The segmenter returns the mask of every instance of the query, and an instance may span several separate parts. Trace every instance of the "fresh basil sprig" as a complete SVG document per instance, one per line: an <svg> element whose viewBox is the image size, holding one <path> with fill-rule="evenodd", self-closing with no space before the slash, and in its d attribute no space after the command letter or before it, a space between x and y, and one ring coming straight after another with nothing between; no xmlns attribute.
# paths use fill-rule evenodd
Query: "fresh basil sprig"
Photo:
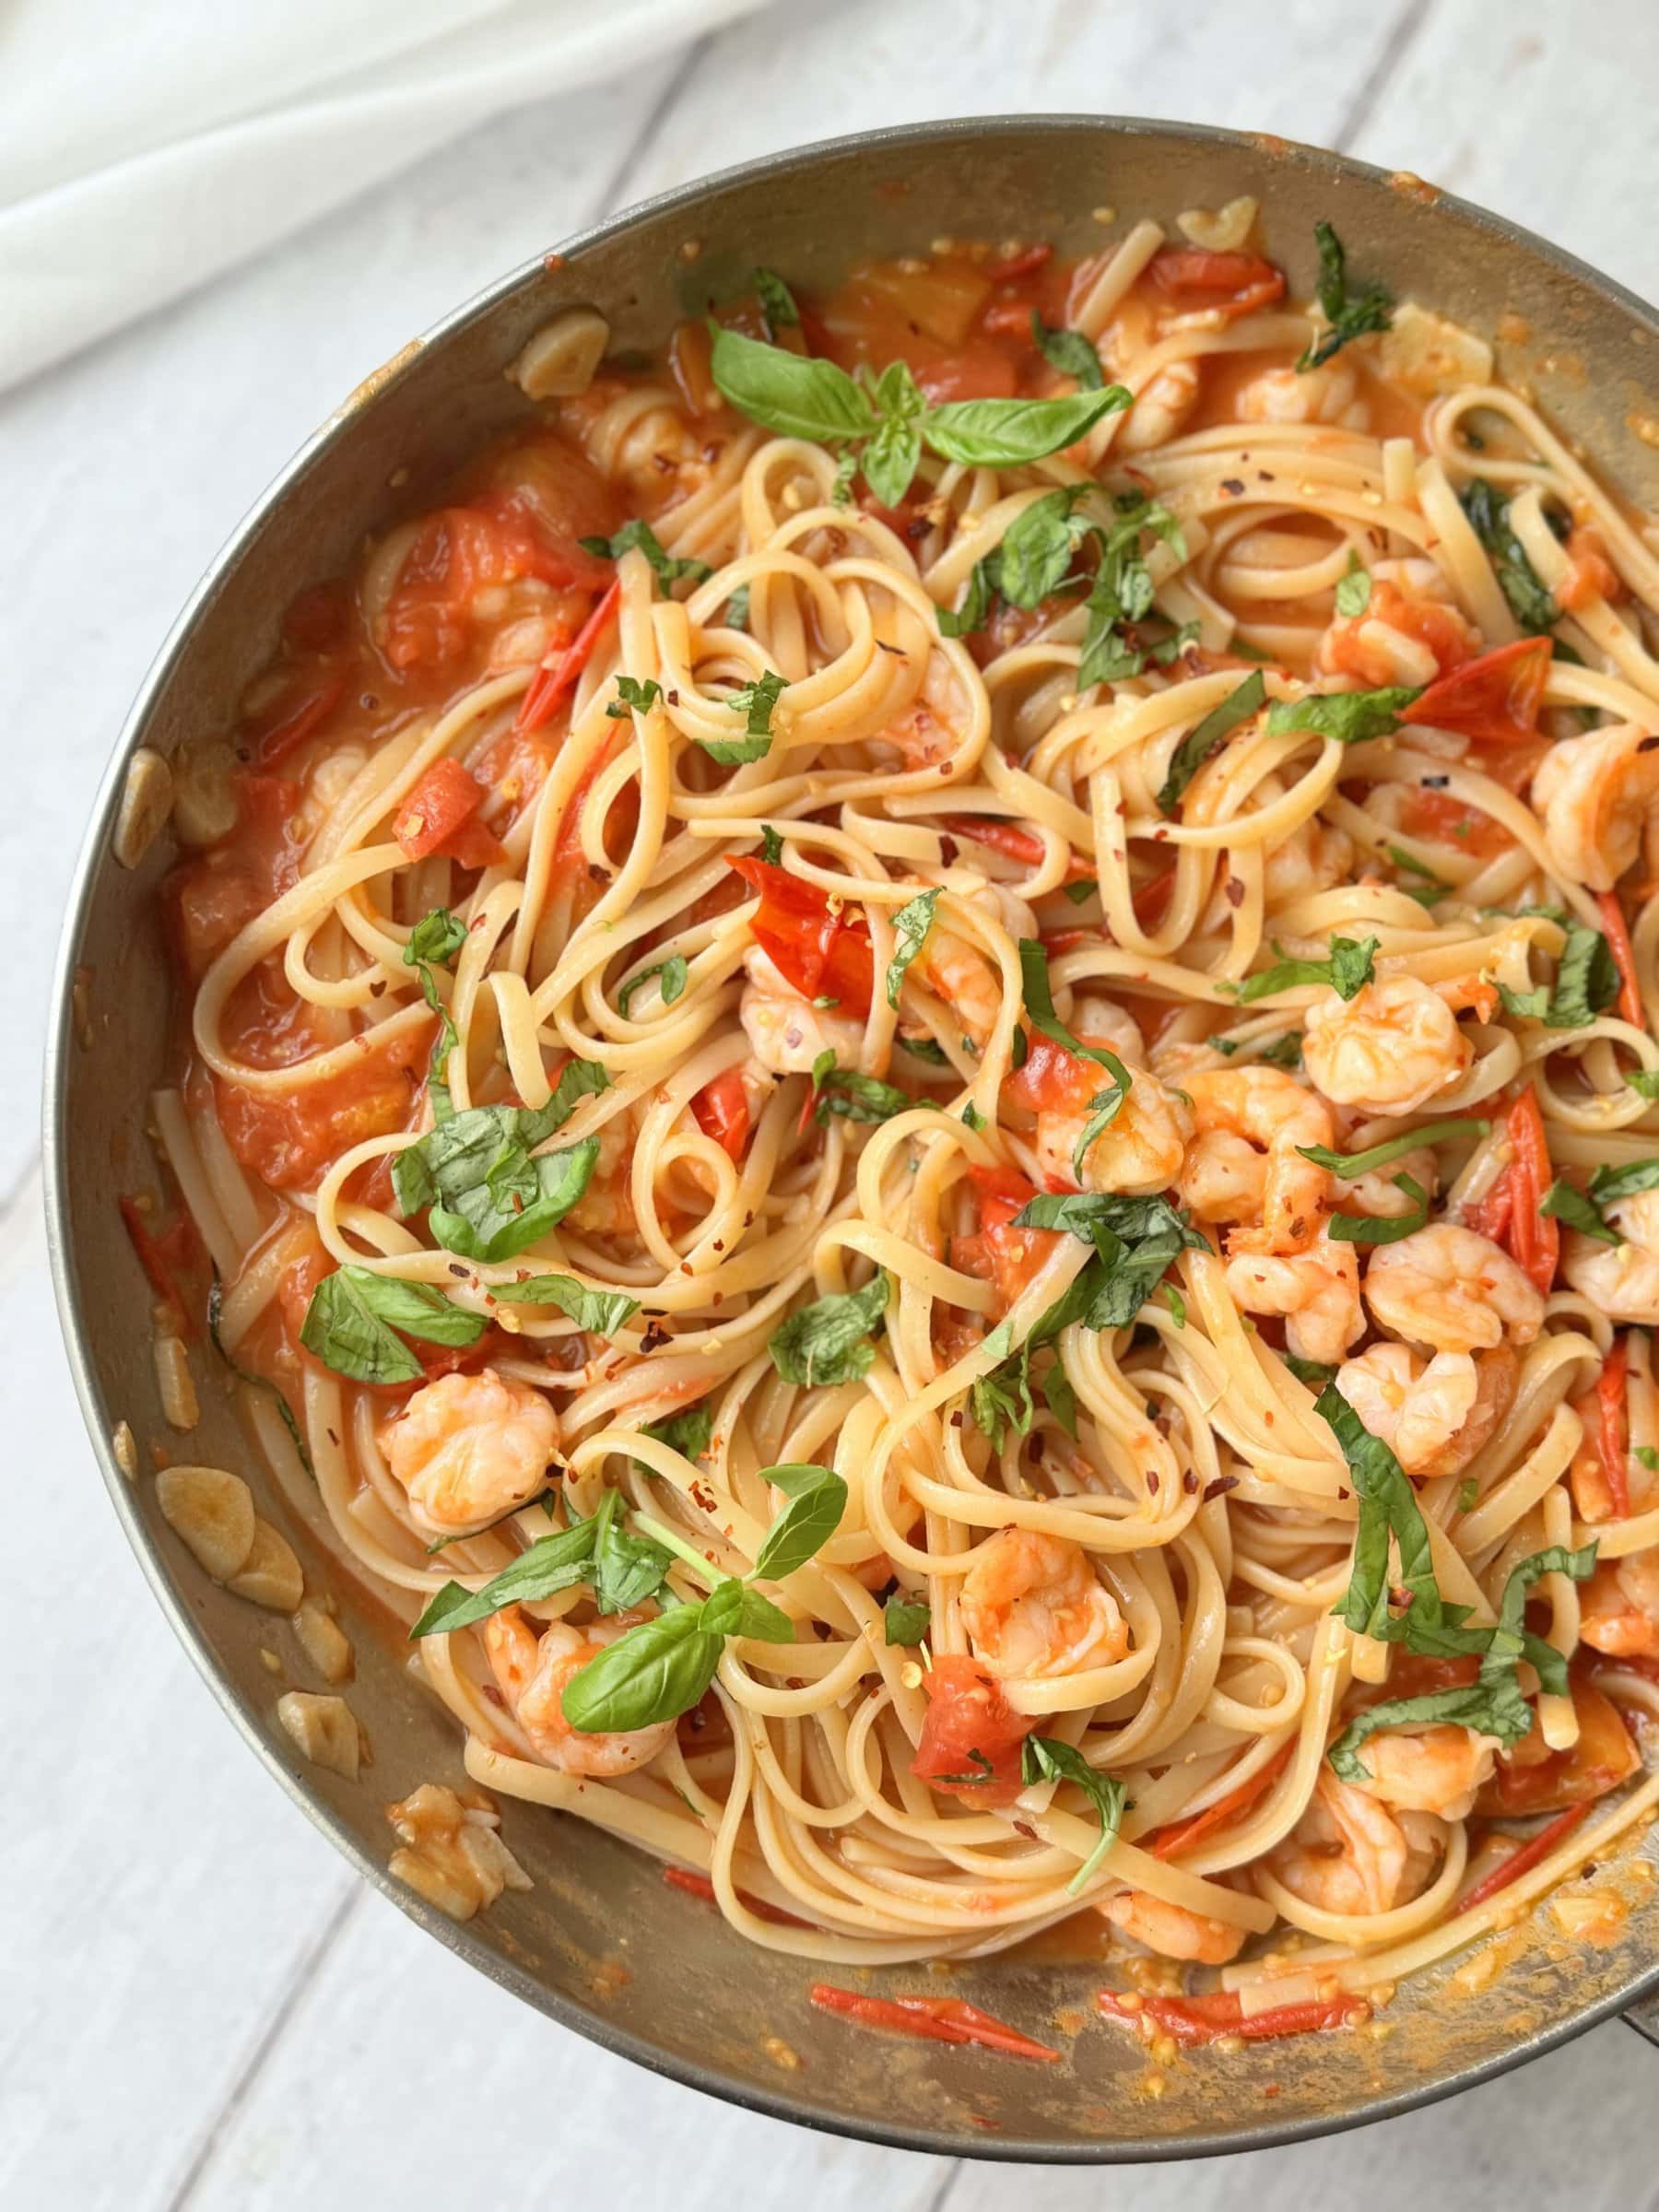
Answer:
<svg viewBox="0 0 1659 2212"><path fill-rule="evenodd" d="M1083 1790L1100 1819L1100 1832L1098 1841L1068 1884L1068 1895L1079 1892L1102 1863L1117 1839L1124 1812L1129 1807L1124 1783L1093 1768L1077 1748L1059 1739L1028 1735L1021 1747L1021 1781L1028 1786L1046 1781L1070 1783Z"/></svg>
<svg viewBox="0 0 1659 2212"><path fill-rule="evenodd" d="M1321 271L1316 293L1329 327L1305 350L1294 366L1301 372L1320 366L1353 339L1367 334L1386 331L1392 326L1392 295L1379 283L1373 282L1361 290L1350 291L1346 271L1345 249L1328 220L1314 223Z"/></svg>
<svg viewBox="0 0 1659 2212"><path fill-rule="evenodd" d="M841 1383L866 1375L876 1357L870 1335L888 1309L891 1282L884 1270L879 1272L859 1291L827 1296L810 1303L785 1321L769 1340L768 1349L777 1372L784 1381L806 1387Z"/></svg>
<svg viewBox="0 0 1659 2212"><path fill-rule="evenodd" d="M1157 804L1162 815L1173 815L1195 773L1221 746L1232 730L1261 710L1265 699L1265 681L1260 670L1253 671L1224 700L1209 712L1181 741L1171 757L1164 782L1157 794Z"/></svg>
<svg viewBox="0 0 1659 2212"><path fill-rule="evenodd" d="M724 1578L701 1603L679 1605L629 1630L573 1675L562 1692L561 1706L566 1722L582 1733L627 1733L674 1719L700 1702L713 1678L728 1636L737 1635L780 1644L795 1641L791 1618L744 1578ZM783 1488L791 1500L769 1531L756 1558L754 1579L782 1579L807 1562L835 1531L846 1506L846 1483L830 1468L803 1464L762 1469L761 1477Z"/></svg>
<svg viewBox="0 0 1659 2212"><path fill-rule="evenodd" d="M393 1160L393 1183L400 1208L405 1217L429 1206L431 1230L438 1243L466 1257L488 1263L510 1258L538 1240L579 1201L591 1178L599 1149L596 1136L565 1151L532 1157L533 1149L562 1124L582 1098L607 1088L610 1076L598 1063L572 1060L567 1064L548 1101L540 1110L500 1106L470 1109L441 1122L416 1145L400 1151Z"/></svg>
<svg viewBox="0 0 1659 2212"><path fill-rule="evenodd" d="M522 1281L488 1285L488 1295L493 1301L526 1305L552 1305L563 1312L587 1333L607 1336L617 1334L639 1312L639 1301L623 1293L594 1291L568 1275L545 1272Z"/></svg>
<svg viewBox="0 0 1659 2212"><path fill-rule="evenodd" d="M1347 744L1359 744L1397 731L1402 715L1421 697L1422 687L1390 687L1372 690L1337 693L1311 693L1295 701L1277 700L1270 707L1266 725L1270 735L1307 731Z"/></svg>
<svg viewBox="0 0 1659 2212"><path fill-rule="evenodd" d="M945 459L971 466L1009 467L1028 465L1077 441L1102 417L1129 406L1132 394L1118 385L1050 400L1009 399L929 404L903 361L859 381L826 359L800 356L723 328L714 335L711 369L717 388L735 409L777 433L846 449L856 457L877 499L894 506L907 492L924 446Z"/></svg>
<svg viewBox="0 0 1659 2212"><path fill-rule="evenodd" d="M1060 373L1073 377L1081 390L1101 390L1104 381L1100 356L1095 345L1080 330L1047 326L1036 308L1030 313L1030 329L1033 341L1047 362Z"/></svg>
<svg viewBox="0 0 1659 2212"><path fill-rule="evenodd" d="M681 579L696 583L706 580L712 571L708 564L697 559L671 557L661 545L649 523L636 517L625 523L619 530L608 538L601 535L588 536L578 540L582 549L596 559L617 560L629 549L638 549L644 555L665 596Z"/></svg>
<svg viewBox="0 0 1659 2212"><path fill-rule="evenodd" d="M673 1556L650 1539L630 1535L619 1525L624 1504L618 1492L606 1488L593 1516L576 1519L567 1530L538 1539L482 1589L475 1592L452 1580L437 1592L408 1633L412 1641L468 1627L514 1603L541 1601L579 1584L593 1584L596 1611L606 1616L627 1610L660 1594Z"/></svg>
<svg viewBox="0 0 1659 2212"><path fill-rule="evenodd" d="M1515 1017L1538 1020L1550 1029L1585 1028L1617 1001L1621 987L1618 964L1604 935L1575 920L1569 923L1553 985L1540 985L1520 993L1500 982L1500 997L1505 1011Z"/></svg>
<svg viewBox="0 0 1659 2212"><path fill-rule="evenodd" d="M1076 484L1041 494L1023 507L1007 528L997 547L973 568L963 604L959 609L939 608L937 618L942 635L956 638L983 628L998 598L1027 611L1036 608L1065 582L1077 547L1089 533L1090 526L1074 512L1092 487Z"/></svg>
<svg viewBox="0 0 1659 2212"><path fill-rule="evenodd" d="M759 303L768 339L774 340L778 331L786 327L799 327L801 321L799 309L789 288L782 278L771 269L758 265L751 271L750 279L752 288Z"/></svg>
<svg viewBox="0 0 1659 2212"><path fill-rule="evenodd" d="M1549 632L1560 616L1554 600L1538 576L1509 521L1510 500L1488 479L1477 477L1465 486L1458 498L1465 516L1490 561L1501 591L1519 626L1527 633L1541 635Z"/></svg>
<svg viewBox="0 0 1659 2212"><path fill-rule="evenodd" d="M1139 623L1153 608L1154 588L1142 547L1143 535L1149 531L1169 545L1179 561L1186 559L1186 542L1177 518L1167 507L1134 491L1114 496L1115 520L1109 530L1090 532L1098 547L1098 564L1086 604L1087 618L1077 675L1078 690L1101 683L1119 683L1142 674L1149 659L1167 665L1197 634L1196 624L1185 625L1171 637L1149 647L1129 637L1124 625Z"/></svg>
<svg viewBox="0 0 1659 2212"><path fill-rule="evenodd" d="M383 1385L419 1380L425 1372L421 1363L395 1332L453 1347L475 1344L488 1325L484 1317L461 1310L430 1287L347 1263L322 1279L312 1295L300 1333L300 1344L333 1371L360 1382Z"/></svg>
<svg viewBox="0 0 1659 2212"><path fill-rule="evenodd" d="M1315 984L1331 986L1344 1001L1351 1001L1374 975L1374 958L1381 942L1372 936L1359 941L1335 935L1331 938L1329 958L1322 961L1282 957L1274 967L1248 977L1242 984L1218 986L1234 993L1241 1004L1249 1004L1284 990Z"/></svg>
<svg viewBox="0 0 1659 2212"><path fill-rule="evenodd" d="M920 1102L894 1086L854 1070L837 1068L833 1048L828 1048L815 1058L812 1073L814 1117L819 1126L827 1126L831 1116L865 1124L883 1122Z"/></svg>

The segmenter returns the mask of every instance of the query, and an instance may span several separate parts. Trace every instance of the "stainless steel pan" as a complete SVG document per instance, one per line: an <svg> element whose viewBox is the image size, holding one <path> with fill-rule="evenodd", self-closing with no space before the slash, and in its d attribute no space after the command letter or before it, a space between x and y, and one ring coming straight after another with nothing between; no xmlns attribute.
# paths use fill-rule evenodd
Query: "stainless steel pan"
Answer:
<svg viewBox="0 0 1659 2212"><path fill-rule="evenodd" d="M149 1483L124 1480L110 1448L113 1424L126 1418L143 1443L162 1430L151 1363L147 1290L122 1235L113 1194L154 1180L143 1129L147 1089L163 1074L169 989L153 896L171 858L163 834L132 872L114 864L111 841L131 756L229 725L239 692L273 650L280 612L298 586L345 565L366 531L418 504L457 459L525 409L502 369L553 309L593 301L609 317L618 348L654 345L679 317L736 289L758 261L808 285L830 280L854 257L924 248L935 235L1052 237L1073 251L1099 246L1098 206L1163 218L1251 192L1261 200L1269 251L1310 290L1313 220L1334 220L1356 266L1493 336L1502 363L1631 495L1659 510L1659 452L1641 439L1659 349L1659 317L1607 279L1513 227L1406 178L1268 138L1107 117L975 120L844 139L732 171L640 207L506 278L366 380L303 449L223 551L165 643L124 730L94 819L66 921L46 1084L48 1218L63 1327L104 1483L162 1607L249 1746L359 1870L470 1963L565 2025L673 2077L782 2117L917 2149L1014 2159L1110 2161L1236 2150L1345 2127L1448 2093L1537 2053L1621 2008L1659 2041L1659 1901L1637 1900L1616 1941L1568 1947L1543 1913L1533 1943L1483 1992L1438 1973L1403 1990L1386 2014L1392 2034L1308 2038L1230 2056L1201 2051L1170 2067L1162 2095L1147 2095L1139 2045L1091 2017L1095 1976L1082 1967L991 1961L952 1978L951 1990L1050 2038L1057 2007L1091 2015L1060 2067L864 2034L811 2009L807 1965L747 1948L707 1907L663 1887L659 1867L585 1826L510 1803L504 1832L535 1885L460 1928L387 1879L384 1804L426 1779L460 1779L459 1747L449 1717L412 1687L382 1637L359 1623L355 1703L374 1759L355 1785L304 1765L275 1723L276 1682L259 1660L272 1619L208 1583L159 1517ZM228 1406L210 1383L192 1455L260 1474ZM871 1976L872 1988L914 1986L914 1972ZM71 999L76 971L90 982L77 1022ZM781 2038L800 2064L781 2065L767 2038Z"/></svg>

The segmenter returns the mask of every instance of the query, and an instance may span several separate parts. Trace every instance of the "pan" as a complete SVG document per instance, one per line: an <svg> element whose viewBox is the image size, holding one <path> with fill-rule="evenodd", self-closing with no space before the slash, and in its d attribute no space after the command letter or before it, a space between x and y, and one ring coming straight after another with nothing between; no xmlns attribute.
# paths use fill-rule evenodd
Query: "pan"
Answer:
<svg viewBox="0 0 1659 2212"><path fill-rule="evenodd" d="M632 210L507 276L366 379L306 444L215 561L160 651L123 731L91 825L65 922L45 1082L47 1220L63 1333L107 1492L166 1615L248 1746L358 1870L471 1965L564 2026L675 2079L779 2117L902 2147L957 2156L1090 2163L1236 2152L1372 2121L1472 2085L1619 2012L1659 2042L1659 1896L1646 1836L1629 1844L1621 1920L1593 1944L1564 1942L1546 1905L1501 1944L1501 1971L1465 1955L1399 1990L1378 2033L1312 2036L1233 2053L1196 2050L1154 2074L1139 2041L1095 2019L1088 1965L1019 1957L977 1962L953 1974L950 1990L1052 2042L1057 2021L1084 2022L1054 2066L860 2033L809 2005L810 1962L749 1949L713 1912L662 1883L660 1867L594 1829L515 1802L503 1806L504 1837L534 1883L459 1926L390 1877L386 1805L425 1781L464 1782L451 1719L416 1688L350 1583L336 1594L359 1656L351 1697L373 1757L355 1783L305 1763L276 1723L271 1618L207 1582L160 1518L151 1481L124 1477L111 1440L124 1420L143 1445L161 1435L147 1288L124 1237L113 1193L154 1182L147 1096L166 1071L170 989L155 892L172 858L164 831L128 866L114 852L133 758L231 724L241 691L274 651L281 612L300 586L344 568L366 533L425 504L458 460L521 418L528 404L503 371L551 312L582 302L604 312L618 350L659 345L679 319L740 289L757 262L808 287L830 283L856 258L924 250L936 235L1052 238L1063 253L1099 249L1098 209L1162 218L1250 194L1261 202L1266 247L1302 297L1313 288L1313 221L1332 220L1358 266L1492 338L1500 366L1637 501L1659 509L1659 450L1645 438L1659 316L1619 287L1540 240L1421 182L1274 138L1114 117L976 119L844 138L725 172ZM284 1519L227 1395L207 1388L192 1455L245 1472L265 1509ZM308 1579L326 1588L328 1564L308 1552Z"/></svg>

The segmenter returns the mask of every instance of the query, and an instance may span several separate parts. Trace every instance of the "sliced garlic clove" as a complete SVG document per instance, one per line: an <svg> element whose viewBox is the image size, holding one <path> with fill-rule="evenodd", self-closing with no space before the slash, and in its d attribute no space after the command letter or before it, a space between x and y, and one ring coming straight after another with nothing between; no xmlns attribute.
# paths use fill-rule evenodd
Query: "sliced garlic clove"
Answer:
<svg viewBox="0 0 1659 2212"><path fill-rule="evenodd" d="M256 1520L250 1488L240 1477L212 1466L183 1465L163 1469L157 1477L156 1495L162 1514L206 1572L218 1583L227 1583L247 1565L254 1547Z"/></svg>
<svg viewBox="0 0 1659 2212"><path fill-rule="evenodd" d="M303 1576L298 1558L289 1544L265 1519L256 1517L253 1546L246 1564L227 1584L233 1594L274 1611L291 1614L300 1605L304 1594Z"/></svg>
<svg viewBox="0 0 1659 2212"><path fill-rule="evenodd" d="M337 1695L288 1691L277 1700L276 1712L282 1727L307 1759L354 1782L358 1777L361 1757L359 1726L348 1704Z"/></svg>

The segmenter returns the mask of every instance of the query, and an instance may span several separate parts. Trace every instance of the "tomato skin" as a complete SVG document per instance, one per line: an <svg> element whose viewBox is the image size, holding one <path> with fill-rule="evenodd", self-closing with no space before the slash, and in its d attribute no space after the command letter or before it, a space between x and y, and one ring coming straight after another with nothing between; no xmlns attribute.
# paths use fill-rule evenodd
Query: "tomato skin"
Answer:
<svg viewBox="0 0 1659 2212"><path fill-rule="evenodd" d="M1063 1113L1082 1111L1106 1080L1105 1074L1053 1041L1039 1034L1031 1037L1024 1065L1007 1079L1006 1089L1013 1100L1027 1111Z"/></svg>
<svg viewBox="0 0 1659 2212"><path fill-rule="evenodd" d="M1554 647L1548 638L1527 637L1478 656L1428 687L1405 717L1406 723L1429 725L1487 742L1508 745L1527 743L1536 736L1538 717Z"/></svg>
<svg viewBox="0 0 1659 2212"><path fill-rule="evenodd" d="M741 1161L749 1136L750 1118L747 1096L738 1069L733 1067L723 1071L695 1094L690 1101L692 1112L701 1132L722 1147L735 1164Z"/></svg>
<svg viewBox="0 0 1659 2212"><path fill-rule="evenodd" d="M936 1656L924 1681L929 1702L921 1741L912 1766L912 1774L981 1807L1010 1804L1022 1791L1020 1745L1037 1723L1011 1711L998 1683L973 1660L962 1655ZM981 1771L973 1752L991 1764L983 1779L958 1783L942 1779L953 1775L977 1775Z"/></svg>
<svg viewBox="0 0 1659 2212"><path fill-rule="evenodd" d="M418 861L441 852L460 859L459 838L471 825L487 794L484 787L462 764L447 755L431 764L416 784L393 820L393 835L409 861Z"/></svg>
<svg viewBox="0 0 1659 2212"><path fill-rule="evenodd" d="M1020 1175L1006 1167L983 1167L971 1163L968 1171L979 1197L980 1227L978 1234L953 1241L951 1263L964 1272L986 1277L994 1282L1006 1306L1013 1304L1053 1249L1059 1231L1013 1228L1014 1218L1038 1192Z"/></svg>
<svg viewBox="0 0 1659 2212"><path fill-rule="evenodd" d="M276 768L325 723L344 696L346 678L341 673L325 670L311 677L300 677L284 689L275 703L249 729L258 767L266 771Z"/></svg>
<svg viewBox="0 0 1659 2212"><path fill-rule="evenodd" d="M1282 298L1287 287L1283 272L1261 256L1241 252L1212 251L1195 248L1163 247L1153 256L1146 275L1154 290L1178 300L1184 295L1196 295L1203 305L1219 308L1230 315L1241 315Z"/></svg>
<svg viewBox="0 0 1659 2212"><path fill-rule="evenodd" d="M1489 1818L1515 1818L1560 1810L1596 1800L1626 1780L1640 1765L1640 1756L1617 1706L1585 1680L1573 1681L1572 1700L1580 1728L1577 1742L1568 1751L1549 1752L1535 1721L1531 1734L1499 1756L1493 1776L1480 1792L1476 1810Z"/></svg>
<svg viewBox="0 0 1659 2212"><path fill-rule="evenodd" d="M472 636L472 602L482 590L529 577L557 589L603 590L610 576L609 566L580 548L574 530L546 529L535 512L537 486L531 480L525 487L488 492L471 503L442 508L425 518L405 559L381 618L377 641L388 664L401 672L453 659L465 651Z"/></svg>
<svg viewBox="0 0 1659 2212"><path fill-rule="evenodd" d="M869 1011L874 987L873 954L863 912L833 912L829 895L818 886L752 855L730 859L727 865L761 896L761 904L750 925L753 936L789 983L808 999L830 995L849 1014L863 1015Z"/></svg>
<svg viewBox="0 0 1659 2212"><path fill-rule="evenodd" d="M1490 817L1443 792L1410 786L1403 803L1401 827L1409 834L1454 844L1477 857L1490 858L1510 847L1508 833Z"/></svg>

